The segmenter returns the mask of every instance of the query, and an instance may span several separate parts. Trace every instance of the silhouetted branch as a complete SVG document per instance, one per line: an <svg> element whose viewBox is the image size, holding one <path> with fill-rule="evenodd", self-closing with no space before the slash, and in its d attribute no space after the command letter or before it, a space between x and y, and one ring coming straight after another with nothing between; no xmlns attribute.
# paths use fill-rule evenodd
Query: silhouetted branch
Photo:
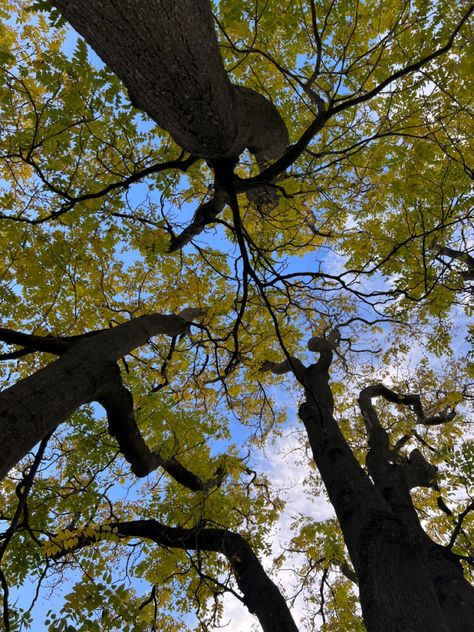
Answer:
<svg viewBox="0 0 474 632"><path fill-rule="evenodd" d="M150 451L135 421L132 395L122 382L119 366L115 365L110 372L110 378L97 395L97 400L106 410L109 426L109 433L116 438L123 456L131 464L133 473L139 477L144 477L157 468L161 467L180 484L193 491L208 491L213 488L220 486L225 475L225 470L222 466L217 469L214 476L207 480L203 480L186 468L174 457L164 458L158 450Z"/></svg>
<svg viewBox="0 0 474 632"><path fill-rule="evenodd" d="M125 522L111 523L98 528L99 534L102 530L104 535L111 534L119 538L142 538L151 540L162 546L187 550L197 550L221 553L227 558L243 596L243 602L251 612L259 618L264 632L298 632L285 600L278 589L265 572L252 548L242 536L226 529L206 528L200 524L191 529L166 526L153 519ZM74 535L76 541L73 546L54 555L54 559L59 559L71 552L95 544L98 540L94 537L86 537L79 533Z"/></svg>

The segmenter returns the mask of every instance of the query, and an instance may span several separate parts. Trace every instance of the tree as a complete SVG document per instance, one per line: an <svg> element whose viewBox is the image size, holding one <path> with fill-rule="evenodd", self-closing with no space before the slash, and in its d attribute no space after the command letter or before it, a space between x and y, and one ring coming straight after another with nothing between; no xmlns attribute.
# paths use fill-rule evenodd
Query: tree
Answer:
<svg viewBox="0 0 474 632"><path fill-rule="evenodd" d="M410 338L437 356L450 351L450 314L469 300L472 122L467 77L471 66L469 30L473 6L324 3L274 3L272 12L258 3L190 1L101 2L99 8L81 0L54 0L54 5L108 65L90 64L87 46L79 39L71 59L64 51L63 19L47 2L36 3L52 20L7 3L0 52L4 62L2 164L5 253L1 341L17 347L2 354L5 389L0 395L3 443L1 457L4 488L6 529L1 549L4 626L11 630L29 615L10 606L9 589L36 571L39 583L75 566L82 574L52 626L65 629L71 619L82 629L181 629L168 610L187 611L179 589L199 605L205 626L220 616L219 594L236 589L220 554L226 558L243 601L265 630L297 630L285 598L259 562L282 505L277 491L256 468L254 452L282 427L269 390L274 376L289 374L304 394L299 414L318 474L310 473L310 486L323 482L339 523L300 516L290 548L306 558L304 583L325 629L362 629L349 582L356 582L366 629L468 630L474 620L474 591L469 582L471 497L461 492L472 474L472 443L456 444L466 426L463 403L469 400L470 363L453 358L449 373L439 376L422 360L417 375L422 392L436 392L431 402L404 391L392 376L390 388L381 384L367 358L371 353L393 371ZM149 599L128 593L111 578L107 562L120 556L152 585ZM230 416L249 426L248 455L230 443ZM346 260L331 271L325 248ZM212 440L225 439L225 454L213 455ZM376 396L386 400L382 422L372 401ZM358 389L360 416L346 411ZM108 428L101 426L93 401L106 411ZM382 333L393 339L378 353L374 345ZM202 199L186 222L185 202ZM217 245L207 238L211 227L219 227ZM134 488L131 497L117 495L126 484ZM414 417L406 420L399 407L409 407ZM311 331L310 354L301 350ZM357 343L366 340L370 347L363 355ZM40 353L59 356L49 364ZM129 103L149 116L143 121Z"/></svg>

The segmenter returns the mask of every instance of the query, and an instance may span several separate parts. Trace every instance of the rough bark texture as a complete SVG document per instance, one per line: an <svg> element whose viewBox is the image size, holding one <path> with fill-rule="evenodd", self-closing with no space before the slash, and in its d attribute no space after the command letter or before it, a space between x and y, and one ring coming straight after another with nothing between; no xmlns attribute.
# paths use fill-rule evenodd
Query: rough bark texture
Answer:
<svg viewBox="0 0 474 632"><path fill-rule="evenodd" d="M445 611L435 589L429 551L426 546L426 535L421 533L421 527L394 510L381 491L363 471L345 440L333 415L333 399L329 384L329 368L332 357L331 345L320 344L316 339L310 349L320 352L320 360L303 371L298 366L298 372L305 386L306 402L300 409L300 416L306 428L314 457L339 520L347 547L357 575L364 622L369 632L406 632L445 631L457 629L449 624L450 612Z"/></svg>
<svg viewBox="0 0 474 632"><path fill-rule="evenodd" d="M188 321L179 316L154 314L135 319L72 345L59 359L0 393L0 432L2 439L2 449L0 453L0 479L44 437L64 421L81 405L93 401L108 380L116 362L127 353L143 344L152 337L159 334L174 336L184 332Z"/></svg>
<svg viewBox="0 0 474 632"><path fill-rule="evenodd" d="M369 632L405 632L448 631L448 627L437 599L428 569L427 559L416 533L395 516L359 465L344 439L327 405L314 403L303 405L300 415L306 427L314 457L339 520L347 547L357 574L364 622Z"/></svg>
<svg viewBox="0 0 474 632"><path fill-rule="evenodd" d="M453 632L458 632L474 627L474 588L465 580L460 562L449 550L434 543L425 532L421 525L410 495L410 489L421 486L433 487L436 481L437 470L427 462L418 450L413 450L407 458L390 446L388 434L381 423L372 402L373 397L381 396L389 401L410 406L416 416L418 423L425 425L436 425L449 422L454 418L455 412L447 409L429 417L425 415L419 395L400 395L377 383L362 390L359 397L359 405L366 424L368 436L369 450L366 460L369 473L375 485L398 519L403 521L416 536L425 553L432 583L449 629Z"/></svg>
<svg viewBox="0 0 474 632"><path fill-rule="evenodd" d="M437 545L426 536L425 545L427 552L430 573L438 599L448 625L450 632L465 632L474 628L474 587L466 581L460 561L447 548Z"/></svg>
<svg viewBox="0 0 474 632"><path fill-rule="evenodd" d="M52 0L54 4L126 86L133 104L144 111L163 128L170 132L176 142L194 155L208 159L240 155L245 147L255 154L259 163L277 158L283 154L289 141L286 127L274 105L261 95L250 89L232 86L222 63L213 24L213 19L209 0L123 0L103 0L95 4L88 0Z"/></svg>

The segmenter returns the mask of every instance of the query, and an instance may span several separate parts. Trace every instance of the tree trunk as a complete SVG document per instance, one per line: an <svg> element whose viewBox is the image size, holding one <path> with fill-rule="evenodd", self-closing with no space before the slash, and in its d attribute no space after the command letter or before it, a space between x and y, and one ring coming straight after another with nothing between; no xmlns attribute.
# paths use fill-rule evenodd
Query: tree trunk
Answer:
<svg viewBox="0 0 474 632"><path fill-rule="evenodd" d="M357 574L363 618L368 632L447 632L449 628L445 620L430 577L426 555L417 534L394 515L389 507L358 463L339 429L326 402L318 402L317 392L313 391L319 406L313 402L304 404L300 410L300 416L306 427L314 458L336 512L350 556Z"/></svg>
<svg viewBox="0 0 474 632"><path fill-rule="evenodd" d="M430 572L436 593L450 632L465 632L474 629L474 587L465 579L461 563L452 552L433 542L426 536L426 547Z"/></svg>
<svg viewBox="0 0 474 632"><path fill-rule="evenodd" d="M119 0L102 0L94 3L89 0L53 0L52 4L60 10L71 24L124 83L135 106L143 110L163 128L170 132L176 142L192 154L206 159L237 157L247 146L260 163L280 157L285 151L288 141L287 129L280 115L271 102L253 90L232 86L222 62L214 29L210 0Z"/></svg>
<svg viewBox="0 0 474 632"><path fill-rule="evenodd" d="M2 439L0 454L0 479L43 438L69 417L78 407L95 399L96 395L107 381L116 374L115 363L128 352L146 343L148 339L159 334L175 336L183 332L187 324L186 320L178 316L154 314L137 318L114 328L84 339L72 345L60 358L11 387L0 393L0 431Z"/></svg>
<svg viewBox="0 0 474 632"><path fill-rule="evenodd" d="M418 532L396 515L359 464L347 443L333 415L333 399L329 383L329 369L333 353L327 343L320 348L315 346L309 349L321 352L319 361L303 371L301 378L305 386L306 402L300 408L299 414L305 426L315 461L337 515L350 556L357 574L363 618L368 632L448 632L448 627L435 592L428 566L427 556Z"/></svg>
<svg viewBox="0 0 474 632"><path fill-rule="evenodd" d="M358 401L366 423L369 439L369 451L366 458L367 467L375 486L392 510L393 514L416 534L420 548L424 549L429 573L441 608L450 631L457 632L474 628L474 587L465 579L459 559L449 550L433 542L422 527L411 497L410 488L421 486L431 486L436 470L429 467L429 463L414 449L407 460L400 455L396 460L390 446L389 436L380 421L371 401L371 397L381 394L390 400L393 394L399 402L401 397L389 391L389 396L382 394L387 391L375 385L362 391ZM418 414L424 419L423 411Z"/></svg>
<svg viewBox="0 0 474 632"><path fill-rule="evenodd" d="M442 610L450 632L464 632L474 627L474 587L465 579L460 562L452 552L432 541L423 529L411 499L410 493L399 467L394 464L387 463L386 471L380 471L378 476L374 473L372 477L377 488L397 516L418 535L419 546L424 549L429 572L438 601Z"/></svg>

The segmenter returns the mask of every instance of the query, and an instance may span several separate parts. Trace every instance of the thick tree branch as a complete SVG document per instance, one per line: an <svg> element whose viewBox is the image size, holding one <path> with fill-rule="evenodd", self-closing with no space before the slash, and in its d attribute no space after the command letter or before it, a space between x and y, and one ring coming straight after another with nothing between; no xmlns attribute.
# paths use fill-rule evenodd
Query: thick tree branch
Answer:
<svg viewBox="0 0 474 632"><path fill-rule="evenodd" d="M357 575L355 572L348 563L347 561L342 561L344 562L339 563L339 568L343 575L349 580L355 584L358 584L358 580Z"/></svg>
<svg viewBox="0 0 474 632"><path fill-rule="evenodd" d="M151 451L142 436L136 423L133 407L133 399L131 393L123 384L118 365L112 364L109 379L97 395L97 401L106 409L109 426L109 433L116 438L122 453L127 461L131 464L133 473L139 477L144 477L160 466L179 483L193 491L209 491L221 484L225 474L224 468L219 467L211 479L203 480L186 468L174 457L168 458L163 458L158 450Z"/></svg>
<svg viewBox="0 0 474 632"><path fill-rule="evenodd" d="M228 530L207 528L200 525L193 529L166 526L155 520L138 520L136 521L112 523L106 526L104 533L112 532L120 538L142 538L151 540L162 546L187 550L197 550L221 553L228 559L238 585L243 595L243 601L251 613L257 615L264 632L297 632L297 628L292 618L285 600L276 586L268 577L251 547L241 536ZM56 560L71 552L96 543L96 539L84 537L79 534L75 545L55 555Z"/></svg>
<svg viewBox="0 0 474 632"><path fill-rule="evenodd" d="M38 351L60 356L68 350L74 344L108 330L97 330L73 336L55 336L51 335L41 336L29 334L6 328L0 328L0 341L9 344L13 344L21 346L22 348L9 353L0 354L0 360L9 360L18 358Z"/></svg>
<svg viewBox="0 0 474 632"><path fill-rule="evenodd" d="M288 358L281 362L274 362L267 360L263 363L260 370L263 372L270 372L276 375L282 375L291 372L293 372L299 381L302 382L306 368L302 362L296 356L291 356Z"/></svg>
<svg viewBox="0 0 474 632"><path fill-rule="evenodd" d="M436 415L426 417L421 403L420 395L401 395L380 384L367 387L361 391L358 400L359 406L367 428L370 450L367 456L367 466L379 485L394 484L396 478L395 473L401 476L408 490L417 487L436 487L437 468L431 464L427 460L418 449L413 449L408 457L401 454L400 449L405 442L405 437L391 450L388 434L381 424L377 413L372 403L373 398L381 396L393 403L408 405L415 411L417 422L426 425L432 425L447 422L454 418L456 412L445 410ZM408 497L402 490L401 494L408 503Z"/></svg>
<svg viewBox="0 0 474 632"><path fill-rule="evenodd" d="M474 257L468 253L445 246L434 245L433 248L435 250L437 257L448 257L452 260L453 259L459 260L467 266L467 270L461 271L461 276L466 280L474 280Z"/></svg>
<svg viewBox="0 0 474 632"><path fill-rule="evenodd" d="M176 142L193 155L208 159L239 156L246 147L255 155L258 163L281 157L288 143L288 133L284 122L274 105L262 95L245 87L232 85L225 70L220 54L209 0L182 0L178 3L168 0L143 0L138 4L133 0L123 0L118 4L113 0L105 0L94 6L87 0L52 0L52 2L125 84L133 105L143 110L164 129L170 132Z"/></svg>
<svg viewBox="0 0 474 632"><path fill-rule="evenodd" d="M308 342L308 349L313 352L320 354L320 358L316 364L307 367L297 358L288 354L287 358L281 362L273 362L268 360L263 363L260 370L264 372L268 371L278 375L282 375L291 371L302 385L311 389L310 383L312 374L327 374L332 361L333 353L339 344L340 334L338 329L334 329L327 337L314 336Z"/></svg>
<svg viewBox="0 0 474 632"><path fill-rule="evenodd" d="M63 340L59 338L50 336L40 336L31 334L27 334L6 328L0 328L0 341L10 345L18 345L24 348L25 352L42 351L56 355L60 355L67 350L68 344ZM19 353L24 350L20 350L13 353Z"/></svg>
<svg viewBox="0 0 474 632"><path fill-rule="evenodd" d="M0 455L0 479L44 437L52 431L82 405L94 401L97 394L109 378L111 364L145 343L156 335L163 334L172 337L185 333L190 324L203 312L197 308L187 308L178 315L151 314L139 317L90 337L86 336L74 344L56 360L0 393L0 431L4 448Z"/></svg>
<svg viewBox="0 0 474 632"><path fill-rule="evenodd" d="M207 226L215 222L219 214L228 202L228 193L221 187L216 187L216 191L211 199L201 204L196 211L190 224L178 235L172 237L168 250L169 254L179 250L189 243L193 238L203 232Z"/></svg>
<svg viewBox="0 0 474 632"><path fill-rule="evenodd" d="M36 350L32 348L28 349L29 348L22 348L24 349L19 349L15 351L0 354L0 361L6 361L20 358L35 352Z"/></svg>
<svg viewBox="0 0 474 632"><path fill-rule="evenodd" d="M318 370L324 372L328 372L333 358L333 354L340 342L340 332L336 327L325 337L315 336L310 339L308 343L308 349L311 351L320 353L320 357L317 363Z"/></svg>
<svg viewBox="0 0 474 632"><path fill-rule="evenodd" d="M474 511L474 501L471 501L467 506L458 516L455 527L452 534L448 545L446 546L450 549L453 547L459 534L461 531L463 522L467 515L472 511Z"/></svg>
<svg viewBox="0 0 474 632"><path fill-rule="evenodd" d="M373 417L373 412L372 399L381 396L393 403L407 405L411 407L416 416L416 423L424 425L438 425L449 422L456 416L455 410L446 408L436 414L429 416L425 416L421 400L420 395L416 394L409 394L405 395L397 393L382 384L377 384L364 388L359 395L359 403L365 419L366 417L365 412L367 412L367 419L369 423Z"/></svg>

